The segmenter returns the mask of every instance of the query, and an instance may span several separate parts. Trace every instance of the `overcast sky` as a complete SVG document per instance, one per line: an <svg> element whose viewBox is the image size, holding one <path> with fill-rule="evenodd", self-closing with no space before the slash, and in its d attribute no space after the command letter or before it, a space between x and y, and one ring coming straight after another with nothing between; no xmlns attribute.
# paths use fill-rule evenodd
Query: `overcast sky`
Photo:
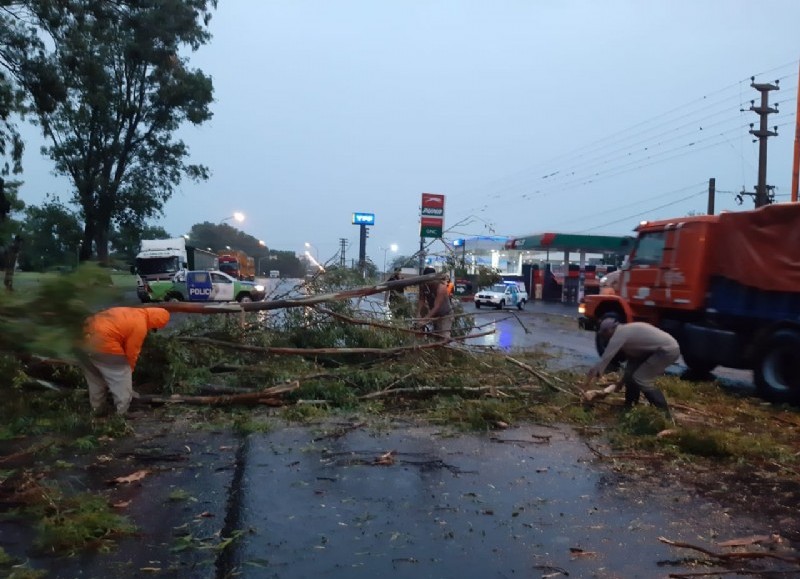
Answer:
<svg viewBox="0 0 800 579"><path fill-rule="evenodd" d="M550 231L628 234L639 221L706 211L708 178L716 177L717 209L752 208L751 197L738 207L734 193L755 188L759 152L747 130L759 117L747 109L760 96L749 83L779 80L781 89L768 95L781 112L770 116L769 126L778 125L779 136L769 140L768 183L775 186L779 201L789 200L800 50L800 0L559 0L477 1L221 0L211 23L212 41L190 59L215 80L214 119L201 127L181 130L195 161L210 166L213 177L202 185L186 182L168 203L159 224L175 236L187 232L193 223L221 220L240 210L247 219L238 227L276 249L302 252L309 241L323 260L335 255L341 238L349 239L348 259L358 257L358 226L350 224L353 211L375 213L366 253L382 268L386 248L396 242L400 254L409 255L419 248L419 208L421 192L444 193L446 239L477 235L523 235ZM22 199L39 204L47 192L70 198L69 182L49 176L50 165L39 157L37 144L28 143Z"/></svg>

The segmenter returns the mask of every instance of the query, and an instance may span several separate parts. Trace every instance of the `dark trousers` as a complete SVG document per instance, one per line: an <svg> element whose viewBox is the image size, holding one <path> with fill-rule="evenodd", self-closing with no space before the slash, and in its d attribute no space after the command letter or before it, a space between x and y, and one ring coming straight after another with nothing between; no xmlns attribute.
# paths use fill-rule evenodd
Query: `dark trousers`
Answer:
<svg viewBox="0 0 800 579"><path fill-rule="evenodd" d="M625 402L628 407L638 403L641 393L654 406L668 412L669 408L665 396L655 384L655 378L663 374L667 367L674 363L680 355L679 348L659 349L652 353L638 358L633 358L628 360L625 368L624 379L626 390Z"/></svg>

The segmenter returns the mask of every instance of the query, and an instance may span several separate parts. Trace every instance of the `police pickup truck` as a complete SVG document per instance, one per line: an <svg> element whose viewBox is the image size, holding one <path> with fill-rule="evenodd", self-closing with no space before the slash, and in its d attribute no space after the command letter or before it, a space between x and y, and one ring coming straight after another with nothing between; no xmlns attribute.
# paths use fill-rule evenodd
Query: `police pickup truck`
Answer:
<svg viewBox="0 0 800 579"><path fill-rule="evenodd" d="M230 301L247 302L264 300L265 294L265 289L263 285L248 281L241 281L221 271L193 271L181 270L169 281L157 281L146 284L148 298L150 302L173 301L208 302L226 302Z"/></svg>
<svg viewBox="0 0 800 579"><path fill-rule="evenodd" d="M516 307L522 311L527 300L527 293L520 290L516 282L507 282L493 285L489 288L479 291L474 297L475 308L479 309L484 305L493 307L497 309L502 309L508 307Z"/></svg>

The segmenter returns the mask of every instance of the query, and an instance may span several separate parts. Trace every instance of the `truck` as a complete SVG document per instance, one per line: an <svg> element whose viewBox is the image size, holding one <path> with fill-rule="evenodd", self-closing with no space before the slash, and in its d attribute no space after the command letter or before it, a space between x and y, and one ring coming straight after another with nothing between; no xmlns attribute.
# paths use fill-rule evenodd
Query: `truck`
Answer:
<svg viewBox="0 0 800 579"><path fill-rule="evenodd" d="M236 250L226 250L218 252L219 266L219 270L240 280L245 280L254 281L255 277L255 261L253 257L249 257L246 253Z"/></svg>
<svg viewBox="0 0 800 579"><path fill-rule="evenodd" d="M522 311L527 300L527 293L521 292L515 282L508 282L495 284L488 288L481 290L474 295L474 302L476 309L480 309L482 305L490 306L500 310L506 307L516 307Z"/></svg>
<svg viewBox="0 0 800 579"><path fill-rule="evenodd" d="M218 269L218 258L213 252L187 245L185 237L141 241L140 250L131 269L131 273L137 275L137 295L143 303L149 301L146 285L151 282L162 281L168 281L179 271L183 269L201 270Z"/></svg>
<svg viewBox="0 0 800 579"><path fill-rule="evenodd" d="M704 375L718 366L752 370L757 391L767 401L800 403L800 365L796 361L800 351L800 203L782 203L745 211L685 217L642 223L636 228L637 238L629 256L622 268L617 293L586 296L581 326L595 331L602 320L611 317L622 322L645 321L673 335L679 343L684 362L691 371ZM596 335L597 350L601 354L605 346Z"/></svg>
<svg viewBox="0 0 800 579"><path fill-rule="evenodd" d="M197 271L181 270L174 275L170 281L158 281L147 284L149 302L175 301L208 302L221 302L236 301L241 302L262 301L265 296L265 286L248 281L241 281L223 272L205 270Z"/></svg>

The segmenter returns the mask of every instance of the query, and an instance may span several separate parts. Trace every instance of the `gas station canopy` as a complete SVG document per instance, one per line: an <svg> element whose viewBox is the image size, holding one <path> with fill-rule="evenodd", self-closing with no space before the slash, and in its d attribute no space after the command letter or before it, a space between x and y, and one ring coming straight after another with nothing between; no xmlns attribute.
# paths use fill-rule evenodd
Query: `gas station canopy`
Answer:
<svg viewBox="0 0 800 579"><path fill-rule="evenodd" d="M553 250L575 252L627 254L633 245L634 238L630 236L610 236L552 233L543 233L541 234L510 238L505 245L505 249L512 250L525 250L536 251Z"/></svg>

